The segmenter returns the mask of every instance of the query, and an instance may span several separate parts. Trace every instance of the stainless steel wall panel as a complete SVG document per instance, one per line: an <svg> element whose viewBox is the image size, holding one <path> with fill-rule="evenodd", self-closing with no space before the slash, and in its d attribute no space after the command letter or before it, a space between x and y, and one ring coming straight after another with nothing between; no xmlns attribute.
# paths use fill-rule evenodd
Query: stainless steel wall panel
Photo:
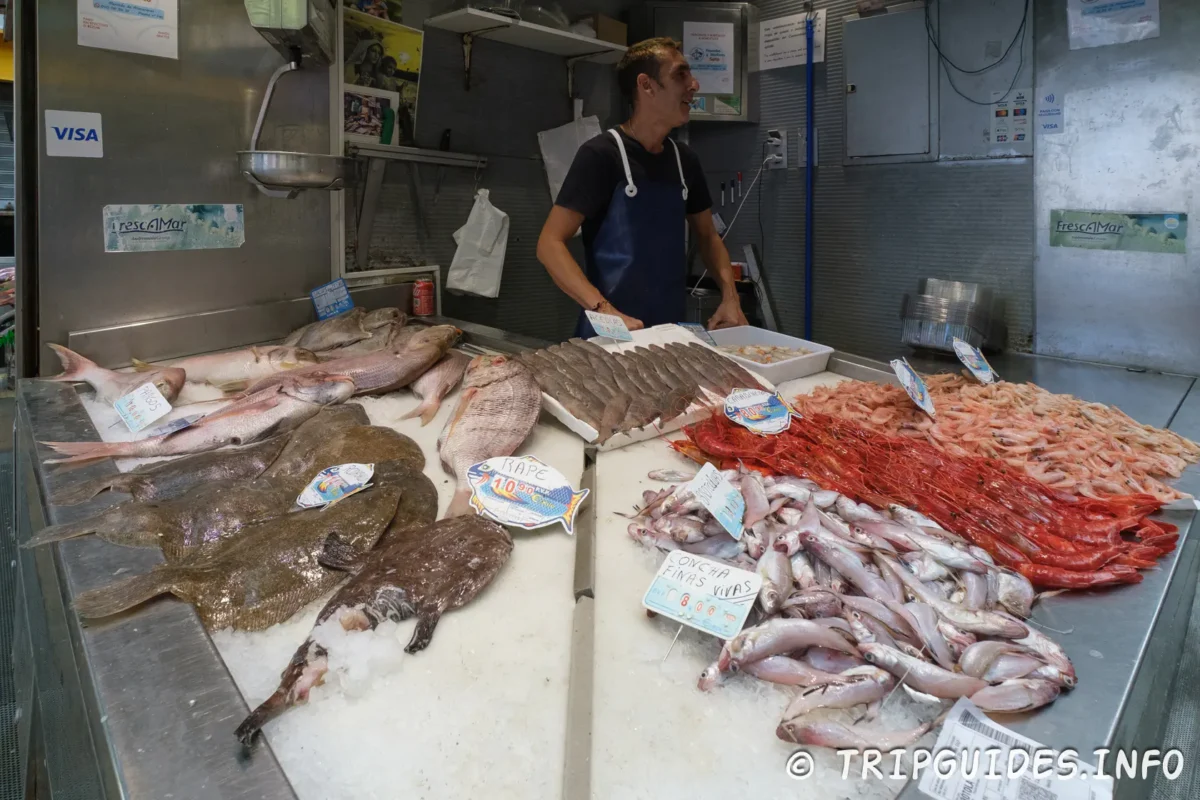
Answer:
<svg viewBox="0 0 1200 800"><path fill-rule="evenodd" d="M814 99L819 140L819 165L816 175L814 261L814 337L838 349L878 357L892 355L900 344L899 308L903 293L914 291L920 277L934 277L981 283L1005 301L1010 348L1029 349L1033 322L1032 164L1027 160L1009 160L1002 163L919 163L844 167L844 87L842 18L854 11L854 0L817 2L828 14L825 64L816 66ZM791 168L763 173L763 235L759 235L756 213L757 195L749 200L727 243L736 261L745 242L759 243L785 332L795 335L803 333L804 171L795 166L799 132L804 128L804 66L762 72L760 125L735 127L691 126L690 139L709 173L710 187L719 194L719 183L741 170L746 188L759 167L766 128L783 128L788 132ZM771 0L760 4L760 20L796 13L795 2ZM723 216L728 223L733 211L727 203Z"/></svg>
<svg viewBox="0 0 1200 800"><path fill-rule="evenodd" d="M1037 4L1039 90L1060 93L1065 101L1066 132L1039 138L1035 172L1037 259L1037 352L1112 363L1200 374L1200 250L1192 237L1187 256L1095 251L1049 246L1049 219L1052 209L1190 212L1193 222L1200 209L1194 192L1200 173L1200 63L1196 53L1200 34L1200 5L1191 0L1161 0L1161 38L1106 47L1069 51L1063 0Z"/></svg>
<svg viewBox="0 0 1200 800"><path fill-rule="evenodd" d="M45 109L100 112L103 116L104 159L45 157L43 143L38 143L39 229L38 249L40 341L43 369L55 370L45 342L64 342L69 331L301 297L329 277L329 194L309 191L290 201L263 197L236 172L236 151L247 147L266 81L282 59L250 26L242 0L181 0L178 61L77 46L75 0L44 0L36 4L39 90L35 105L22 112L35 115L41 132ZM105 254L103 246L102 209L107 204L154 203L242 203L245 207L246 242L241 248L158 253ZM262 148L328 151L328 72L307 69L281 80L264 129Z"/></svg>

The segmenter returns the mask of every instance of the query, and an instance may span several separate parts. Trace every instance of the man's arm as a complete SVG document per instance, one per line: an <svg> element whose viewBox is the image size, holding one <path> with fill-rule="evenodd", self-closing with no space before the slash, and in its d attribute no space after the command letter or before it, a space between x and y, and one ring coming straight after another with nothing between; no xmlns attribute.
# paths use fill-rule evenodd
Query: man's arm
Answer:
<svg viewBox="0 0 1200 800"><path fill-rule="evenodd" d="M623 314L612 306L596 287L592 285L570 252L567 244L578 230L584 219L583 214L555 204L548 216L538 240L536 255L560 290L561 290L586 309L593 310L600 304L599 312L621 316L630 330L636 330L644 327L641 321Z"/></svg>
<svg viewBox="0 0 1200 800"><path fill-rule="evenodd" d="M708 322L708 329L714 329L747 325L748 323L742 311L740 299L736 287L734 272L728 252L714 225L711 208L688 216L703 260L713 275L722 293L722 301L716 312Z"/></svg>

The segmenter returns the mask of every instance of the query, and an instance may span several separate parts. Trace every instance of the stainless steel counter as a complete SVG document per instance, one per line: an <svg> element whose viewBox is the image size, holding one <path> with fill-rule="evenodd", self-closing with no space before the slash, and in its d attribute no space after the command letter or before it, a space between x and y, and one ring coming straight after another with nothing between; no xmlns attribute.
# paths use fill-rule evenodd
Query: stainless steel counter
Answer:
<svg viewBox="0 0 1200 800"><path fill-rule="evenodd" d="M172 600L160 601L113 621L82 627L69 607L75 593L105 583L122 570L143 571L161 559L156 553L122 548L91 538L20 553L22 593L18 624L18 686L30 687L22 693L23 758L36 751L55 797L108 798L294 798L293 790L267 747L261 747L252 759L241 759L231 730L248 710L190 605ZM1012 721L1012 727L1052 746L1089 749L1161 742L1162 712L1179 656L1195 587L1200 551L1190 534L1191 513L1174 512L1164 516L1182 529L1181 547L1138 587L1052 598L1039 606L1034 620L1071 634L1057 635L1077 664L1081 684L1046 710ZM18 537L23 541L44 524L82 518L114 501L103 499L84 506L57 508L44 499L53 488L116 470L111 461L69 472L43 467L45 453L35 440L95 440L95 431L72 389L28 380L19 386L17 432ZM1022 356L1011 363L997 359L996 368L1007 377L1027 376L1052 389L1119 405L1138 420L1162 426L1173 420L1183 433L1200 432L1200 397L1192 393L1192 380ZM838 353L830 368L857 379L892 380L885 365ZM504 349L534 346L497 331L474 331L460 324L483 345ZM1200 473L1189 472L1186 485L1200 485ZM1121 785L1124 797L1145 794Z"/></svg>

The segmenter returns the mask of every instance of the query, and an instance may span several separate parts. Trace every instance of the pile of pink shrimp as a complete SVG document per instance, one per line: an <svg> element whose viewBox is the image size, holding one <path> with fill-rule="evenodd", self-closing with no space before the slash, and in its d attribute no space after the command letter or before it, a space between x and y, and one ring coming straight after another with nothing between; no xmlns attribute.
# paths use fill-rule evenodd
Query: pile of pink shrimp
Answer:
<svg viewBox="0 0 1200 800"><path fill-rule="evenodd" d="M999 459L1055 490L1091 497L1115 494L1149 494L1166 503L1184 496L1162 480L1179 477L1187 466L1200 460L1200 446L1182 436L1134 421L1116 408L1046 391L1034 385L1003 382L985 386L958 375L924 376L937 411L933 420L915 406L900 387L867 382L849 381L794 398L793 404L800 413L822 413L847 419L870 429L902 437L922 439L950 454L982 456Z"/></svg>

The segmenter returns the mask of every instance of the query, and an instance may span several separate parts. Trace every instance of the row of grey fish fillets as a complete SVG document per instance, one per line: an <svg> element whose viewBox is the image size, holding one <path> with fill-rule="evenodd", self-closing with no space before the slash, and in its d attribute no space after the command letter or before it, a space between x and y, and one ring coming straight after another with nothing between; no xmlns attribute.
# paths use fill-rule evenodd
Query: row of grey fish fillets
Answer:
<svg viewBox="0 0 1200 800"><path fill-rule="evenodd" d="M679 416L695 403L711 406L722 402L733 389L762 388L760 380L732 361L698 343L673 342L663 345L639 346L619 352L611 352L592 342L580 339L573 339L566 343L516 357L532 371L543 392L556 400L573 416L597 431L597 442L604 442L615 434L641 428L657 420L661 425Z"/></svg>

